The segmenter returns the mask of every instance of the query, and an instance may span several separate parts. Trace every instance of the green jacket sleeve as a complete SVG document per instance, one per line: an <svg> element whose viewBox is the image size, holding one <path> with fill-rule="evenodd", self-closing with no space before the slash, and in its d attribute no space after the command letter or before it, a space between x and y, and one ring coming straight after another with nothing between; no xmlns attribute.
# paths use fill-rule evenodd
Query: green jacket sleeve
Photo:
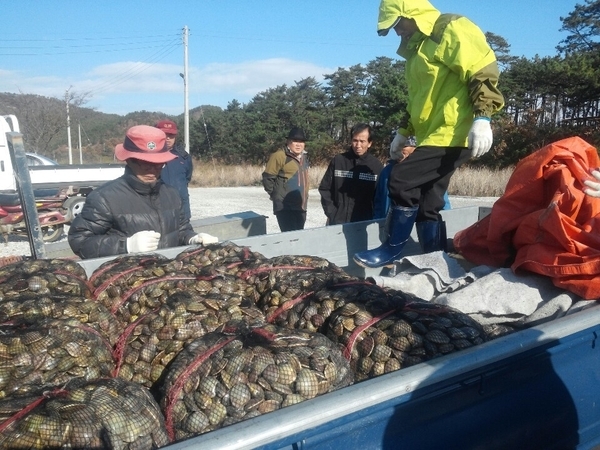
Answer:
<svg viewBox="0 0 600 450"><path fill-rule="evenodd" d="M263 186L266 191L271 197L275 188L278 176L285 163L285 153L281 151L277 151L271 155L266 165L265 170L262 175Z"/></svg>
<svg viewBox="0 0 600 450"><path fill-rule="evenodd" d="M489 118L503 107L504 103L504 99L497 87L499 71L496 61L494 61L473 75L468 82L469 95L473 106L474 117L484 116Z"/></svg>
<svg viewBox="0 0 600 450"><path fill-rule="evenodd" d="M490 117L504 106L504 99L497 87L499 76L499 70L495 54L489 45L484 34L481 29L468 19L464 17L452 15L442 15L441 22L448 20L447 26L443 29L443 36L436 51L436 57L450 68L467 86L475 117L480 116Z"/></svg>

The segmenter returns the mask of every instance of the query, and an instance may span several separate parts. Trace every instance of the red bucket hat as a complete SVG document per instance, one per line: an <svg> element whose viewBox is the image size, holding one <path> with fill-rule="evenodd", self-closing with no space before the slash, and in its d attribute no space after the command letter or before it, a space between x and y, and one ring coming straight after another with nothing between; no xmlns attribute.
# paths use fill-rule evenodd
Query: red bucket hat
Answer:
<svg viewBox="0 0 600 450"><path fill-rule="evenodd" d="M177 157L167 149L165 133L157 128L146 125L140 125L129 128L123 144L116 145L115 150L115 155L117 159L123 161L127 159L132 158L153 163L165 163Z"/></svg>
<svg viewBox="0 0 600 450"><path fill-rule="evenodd" d="M155 127L161 130L166 134L175 135L179 132L178 131L176 123L170 120L166 119L160 121L156 123Z"/></svg>

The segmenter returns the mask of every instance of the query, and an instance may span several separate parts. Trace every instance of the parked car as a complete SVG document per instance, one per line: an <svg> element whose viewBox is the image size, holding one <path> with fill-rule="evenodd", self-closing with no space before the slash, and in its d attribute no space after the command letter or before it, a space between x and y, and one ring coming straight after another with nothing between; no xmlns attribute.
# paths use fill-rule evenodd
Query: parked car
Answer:
<svg viewBox="0 0 600 450"><path fill-rule="evenodd" d="M30 167L33 166L52 166L57 165L59 163L43 155L31 152L26 152L27 165ZM41 198L58 196L60 192L60 189L54 188L34 188L34 194L36 198Z"/></svg>
<svg viewBox="0 0 600 450"><path fill-rule="evenodd" d="M26 152L27 162L28 166L43 166L58 165L58 162L44 156L36 153Z"/></svg>

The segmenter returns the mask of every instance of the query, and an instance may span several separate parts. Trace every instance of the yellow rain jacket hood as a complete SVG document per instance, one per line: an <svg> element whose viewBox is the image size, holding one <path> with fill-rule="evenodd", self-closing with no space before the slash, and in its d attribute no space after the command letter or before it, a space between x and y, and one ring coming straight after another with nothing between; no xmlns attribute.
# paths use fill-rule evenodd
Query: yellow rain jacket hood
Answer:
<svg viewBox="0 0 600 450"><path fill-rule="evenodd" d="M484 34L475 24L465 17L453 14L442 14L427 0L381 0L378 23L378 33L385 36L401 17L414 20L419 30L407 40L403 39L397 53L406 59L405 74L408 89L407 122L400 125L399 132L406 136L414 134L419 146L466 147L468 134L474 118L481 116L489 118L503 107L504 98L497 88L499 72L495 54L488 44Z"/></svg>
<svg viewBox="0 0 600 450"><path fill-rule="evenodd" d="M380 5L378 24L378 34L383 36L387 35L389 31L396 23L400 17L410 18L415 20L420 31L427 36L431 35L435 23L441 14L428 0L416 0L408 1L397 0L393 1L382 1Z"/></svg>

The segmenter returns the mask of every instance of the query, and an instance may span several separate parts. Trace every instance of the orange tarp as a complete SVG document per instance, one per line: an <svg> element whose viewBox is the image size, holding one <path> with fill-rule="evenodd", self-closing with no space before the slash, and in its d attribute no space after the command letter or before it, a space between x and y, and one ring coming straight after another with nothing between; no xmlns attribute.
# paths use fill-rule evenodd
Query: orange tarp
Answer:
<svg viewBox="0 0 600 450"><path fill-rule="evenodd" d="M498 267L511 267L516 274L520 269L551 277L555 285L571 291L585 299L599 299L600 292L600 199L590 197L583 193L583 181L592 178L589 174L591 169L600 167L600 161L596 149L579 137L572 137L551 144L526 157L518 163L507 185L504 195L495 202L490 215L454 236L454 245L457 251L471 262Z"/></svg>

